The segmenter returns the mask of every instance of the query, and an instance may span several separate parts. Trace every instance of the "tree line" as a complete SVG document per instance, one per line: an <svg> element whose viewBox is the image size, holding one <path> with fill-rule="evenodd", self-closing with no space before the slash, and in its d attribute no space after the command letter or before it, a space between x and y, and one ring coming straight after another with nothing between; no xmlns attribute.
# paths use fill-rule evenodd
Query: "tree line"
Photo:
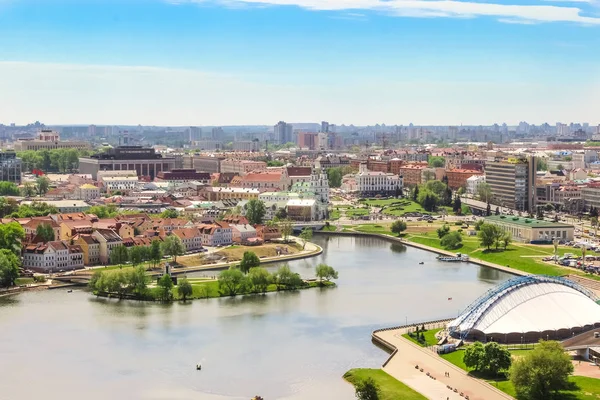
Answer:
<svg viewBox="0 0 600 400"><path fill-rule="evenodd" d="M53 149L51 150L39 150L35 151L31 150L17 152L17 157L21 158L24 172L30 172L34 170L40 170L46 172L73 172L78 170L79 164L79 157L85 157L90 156L93 152L89 150L67 149Z"/></svg>

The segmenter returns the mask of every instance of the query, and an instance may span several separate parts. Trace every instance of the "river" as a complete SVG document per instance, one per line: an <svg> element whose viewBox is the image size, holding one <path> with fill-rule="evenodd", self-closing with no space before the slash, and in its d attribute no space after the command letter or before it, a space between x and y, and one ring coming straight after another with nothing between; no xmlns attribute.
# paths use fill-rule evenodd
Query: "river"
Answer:
<svg viewBox="0 0 600 400"><path fill-rule="evenodd" d="M313 241L323 247L324 253L318 257L290 262L290 267L304 277L314 277L314 266L324 261L339 271L338 287L232 298L209 299L168 305L96 298L84 291L47 290L0 299L0 398L5 400L34 398L103 400L110 399L209 399L247 400L256 394L268 399L353 399L353 388L340 377L352 367L379 367L388 355L370 343L370 334L374 329L412 322L452 317L490 287L511 277L506 273L468 263L440 263L435 254L376 238L315 235ZM197 362L202 364L202 371L195 370Z"/></svg>

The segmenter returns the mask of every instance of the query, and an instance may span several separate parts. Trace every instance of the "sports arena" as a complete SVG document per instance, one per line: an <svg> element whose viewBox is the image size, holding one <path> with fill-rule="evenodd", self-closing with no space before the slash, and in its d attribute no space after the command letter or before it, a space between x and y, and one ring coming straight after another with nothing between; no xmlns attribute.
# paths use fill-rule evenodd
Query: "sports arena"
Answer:
<svg viewBox="0 0 600 400"><path fill-rule="evenodd" d="M467 307L464 312L447 326L450 336L464 340L494 341L504 343L519 343L536 342L540 339L560 340L572 337L577 334L600 326L600 311L599 298L594 294L580 285L565 278L530 275L511 279L493 288Z"/></svg>

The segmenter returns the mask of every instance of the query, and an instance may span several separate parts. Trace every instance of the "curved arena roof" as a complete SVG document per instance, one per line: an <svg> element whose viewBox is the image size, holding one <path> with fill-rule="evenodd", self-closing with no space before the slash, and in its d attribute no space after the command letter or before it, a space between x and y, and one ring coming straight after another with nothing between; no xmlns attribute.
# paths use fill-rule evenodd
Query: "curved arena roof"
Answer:
<svg viewBox="0 0 600 400"><path fill-rule="evenodd" d="M555 331L592 325L600 322L600 307L597 296L581 286L569 280L557 277L537 276L525 276L511 279L493 288L473 303L456 319L447 325L451 332L468 335L470 331L478 331L487 335L517 333Z"/></svg>

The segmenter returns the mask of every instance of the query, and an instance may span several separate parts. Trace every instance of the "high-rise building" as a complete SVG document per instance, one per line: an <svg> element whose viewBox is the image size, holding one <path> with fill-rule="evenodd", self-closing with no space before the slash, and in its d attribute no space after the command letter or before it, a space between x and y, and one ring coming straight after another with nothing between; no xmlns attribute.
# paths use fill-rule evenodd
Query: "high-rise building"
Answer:
<svg viewBox="0 0 600 400"><path fill-rule="evenodd" d="M490 186L494 199L487 199L487 201L493 202L502 206L521 211L535 213L535 189L536 167L536 160L534 156L527 158L510 158L506 160L486 163L485 169L486 177L486 181Z"/></svg>
<svg viewBox="0 0 600 400"><path fill-rule="evenodd" d="M330 130L330 124L326 121L322 121L321 124L321 132L326 133L328 133Z"/></svg>
<svg viewBox="0 0 600 400"><path fill-rule="evenodd" d="M211 131L211 139L216 140L220 140L223 138L224 134L224 130L220 127L213 127Z"/></svg>
<svg viewBox="0 0 600 400"><path fill-rule="evenodd" d="M91 136L95 136L97 131L95 125L89 125L88 128L88 135Z"/></svg>
<svg viewBox="0 0 600 400"><path fill-rule="evenodd" d="M299 148L304 149L315 150L317 147L317 142L318 134L313 132L298 132L297 143Z"/></svg>
<svg viewBox="0 0 600 400"><path fill-rule="evenodd" d="M14 183L18 185L21 183L21 169L22 163L21 159L16 157L16 153L12 151L5 152L1 150L0 155L0 181L5 181Z"/></svg>
<svg viewBox="0 0 600 400"><path fill-rule="evenodd" d="M274 139L278 144L282 145L289 142L293 142L293 126L284 122L285 121L279 121L274 127Z"/></svg>
<svg viewBox="0 0 600 400"><path fill-rule="evenodd" d="M189 142L193 142L202 140L202 129L199 127L192 127L188 128L188 140Z"/></svg>

